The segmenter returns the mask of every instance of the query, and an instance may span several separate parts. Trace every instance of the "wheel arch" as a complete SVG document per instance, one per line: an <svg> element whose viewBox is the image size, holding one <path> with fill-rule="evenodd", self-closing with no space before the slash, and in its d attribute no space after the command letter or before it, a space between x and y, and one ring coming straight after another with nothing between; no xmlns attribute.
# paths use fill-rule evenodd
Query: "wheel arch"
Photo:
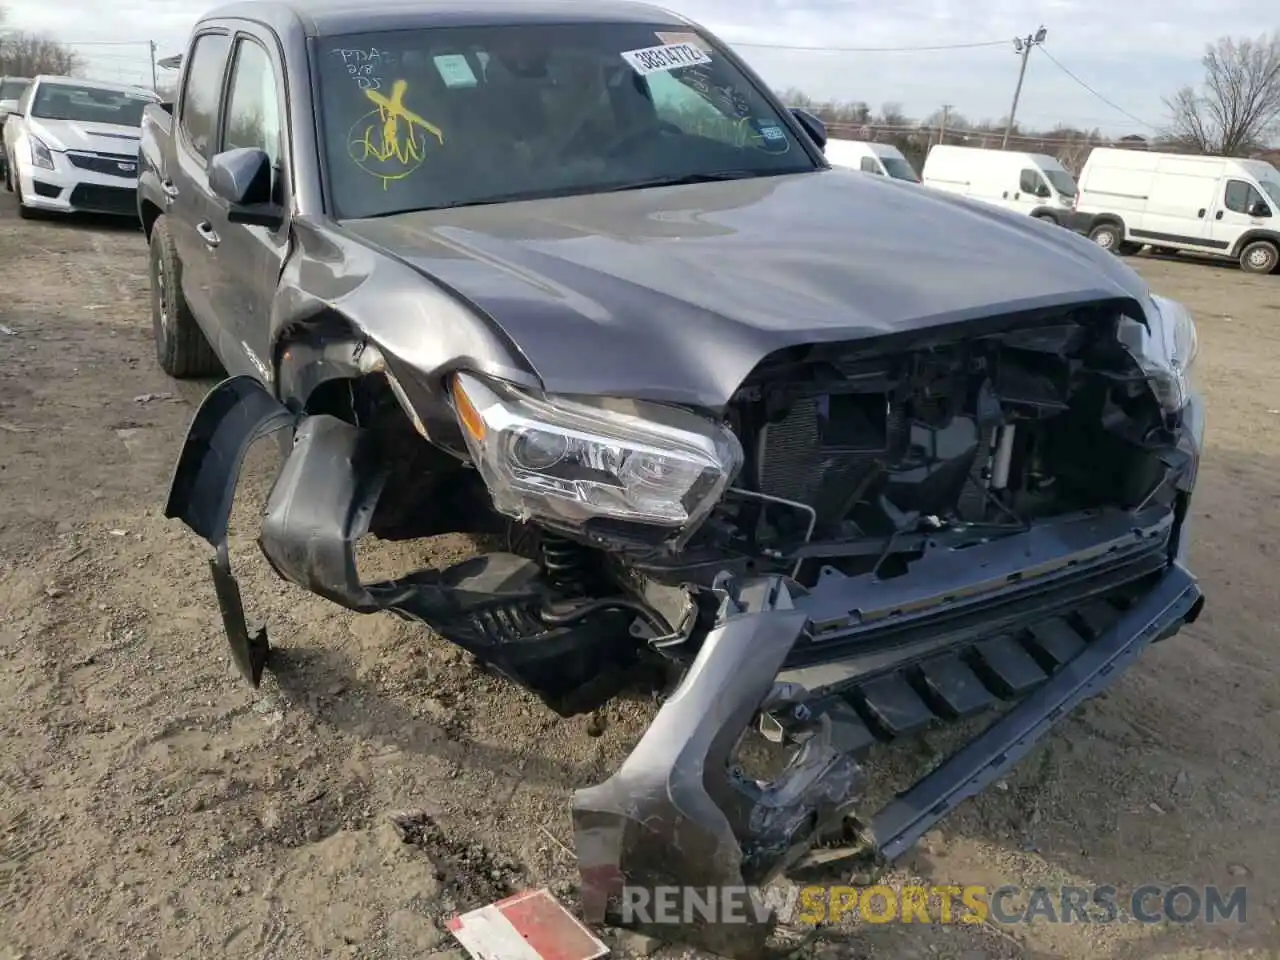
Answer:
<svg viewBox="0 0 1280 960"><path fill-rule="evenodd" d="M1238 258L1249 244L1258 241L1268 241L1280 251L1280 232L1265 228L1249 230L1240 236L1232 247L1230 253L1231 257Z"/></svg>

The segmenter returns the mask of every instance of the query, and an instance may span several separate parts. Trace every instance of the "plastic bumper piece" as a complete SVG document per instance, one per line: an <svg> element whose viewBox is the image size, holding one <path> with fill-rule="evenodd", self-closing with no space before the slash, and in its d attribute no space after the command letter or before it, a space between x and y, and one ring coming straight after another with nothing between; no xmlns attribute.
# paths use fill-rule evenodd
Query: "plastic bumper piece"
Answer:
<svg viewBox="0 0 1280 960"><path fill-rule="evenodd" d="M768 785L755 784L726 768L730 753L758 712L776 710L770 698L805 703L803 687L773 682L791 647L809 627L803 596L791 599L782 580L755 581L736 594L743 603L709 635L686 676L617 773L602 784L574 793L573 816L585 916L595 923L606 919L626 887L729 888L762 883L803 857L808 845L843 820L858 797L863 779L852 755L866 746L865 729L855 715L843 723L840 704L827 712L821 733L803 742L783 775ZM1196 580L1176 563L1083 650L958 752L860 826L864 850L882 861L898 858L953 808L1007 772L1069 711L1113 682L1150 643L1196 618L1203 602ZM773 918L755 922L652 929L654 936L685 941L734 957L756 957L764 948Z"/></svg>

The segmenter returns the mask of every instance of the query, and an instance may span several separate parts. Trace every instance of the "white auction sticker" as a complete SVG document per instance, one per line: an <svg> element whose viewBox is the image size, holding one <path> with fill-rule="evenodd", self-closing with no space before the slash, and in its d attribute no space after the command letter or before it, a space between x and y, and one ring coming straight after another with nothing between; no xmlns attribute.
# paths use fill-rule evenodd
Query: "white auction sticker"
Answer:
<svg viewBox="0 0 1280 960"><path fill-rule="evenodd" d="M621 52L621 56L640 75L672 70L711 62L711 58L699 47L691 43L675 43Z"/></svg>

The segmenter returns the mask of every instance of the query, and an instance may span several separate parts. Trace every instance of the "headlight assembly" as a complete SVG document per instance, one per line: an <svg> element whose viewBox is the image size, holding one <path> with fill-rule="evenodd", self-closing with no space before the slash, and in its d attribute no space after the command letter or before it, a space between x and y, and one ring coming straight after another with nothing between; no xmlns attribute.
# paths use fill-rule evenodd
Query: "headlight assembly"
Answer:
<svg viewBox="0 0 1280 960"><path fill-rule="evenodd" d="M540 518L576 526L597 517L670 528L688 534L708 515L742 464L743 450L729 428L690 412L670 406L623 400L534 397L507 385L459 373L452 380L452 398L472 460L492 494L495 510L518 519Z"/></svg>
<svg viewBox="0 0 1280 960"><path fill-rule="evenodd" d="M54 169L52 154L48 146L34 135L28 135L32 162L34 166L50 170Z"/></svg>
<svg viewBox="0 0 1280 960"><path fill-rule="evenodd" d="M1191 392L1189 377L1198 353L1198 338L1195 323L1187 308L1179 302L1153 294L1150 299L1155 309L1150 316L1150 329L1127 318L1121 324L1121 338L1146 375L1161 406L1168 412L1175 412L1185 406Z"/></svg>

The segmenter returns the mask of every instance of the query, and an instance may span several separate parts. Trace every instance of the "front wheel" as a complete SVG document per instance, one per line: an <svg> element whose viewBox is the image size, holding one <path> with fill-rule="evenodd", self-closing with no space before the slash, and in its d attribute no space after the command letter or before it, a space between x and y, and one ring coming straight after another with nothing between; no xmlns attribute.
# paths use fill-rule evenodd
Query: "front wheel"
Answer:
<svg viewBox="0 0 1280 960"><path fill-rule="evenodd" d="M1093 227L1089 234L1089 238L1099 246L1114 253L1118 251L1124 241L1123 230L1118 224L1110 223L1104 223Z"/></svg>
<svg viewBox="0 0 1280 960"><path fill-rule="evenodd" d="M153 331L157 360L164 372L177 379L212 376L221 369L217 357L182 296L180 284L180 263L166 219L162 215L153 226L150 242L150 261Z"/></svg>
<svg viewBox="0 0 1280 960"><path fill-rule="evenodd" d="M1269 274L1273 272L1280 261L1280 252L1274 244L1268 241L1255 241L1246 245L1240 253L1239 260L1242 270L1256 274Z"/></svg>

